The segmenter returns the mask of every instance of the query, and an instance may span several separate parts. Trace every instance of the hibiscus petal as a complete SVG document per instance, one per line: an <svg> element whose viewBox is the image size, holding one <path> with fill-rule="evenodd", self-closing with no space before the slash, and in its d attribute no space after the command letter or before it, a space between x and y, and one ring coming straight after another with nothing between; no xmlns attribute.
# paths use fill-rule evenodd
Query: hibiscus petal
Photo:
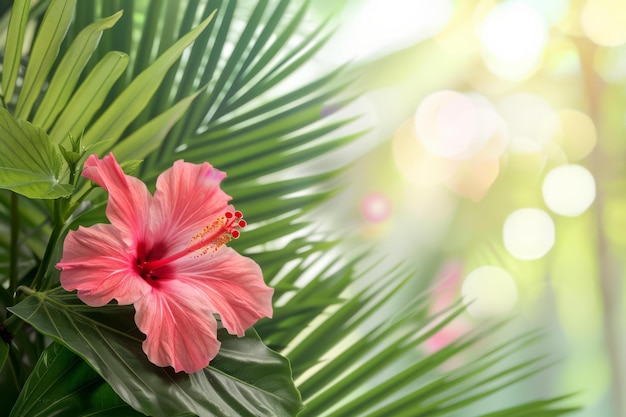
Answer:
<svg viewBox="0 0 626 417"><path fill-rule="evenodd" d="M152 198L145 184L137 178L125 174L111 153L100 160L94 155L89 156L84 165L82 175L90 179L108 191L109 195L106 213L108 219L124 234L135 242L145 240L146 228L148 224L150 203Z"/></svg>
<svg viewBox="0 0 626 417"><path fill-rule="evenodd" d="M169 169L165 171L158 177L151 212L153 232L174 251L178 251L187 246L190 242L191 237L199 232L206 226L211 224L217 217L222 215L228 208L227 202L232 198L220 189L220 183L226 175L206 162L200 165L189 163L179 160Z"/></svg>
<svg viewBox="0 0 626 417"><path fill-rule="evenodd" d="M215 253L197 257L189 256L175 261L172 265L176 280L183 281L196 288L197 292L202 292L208 301L214 308L213 313L219 314L223 325L232 334L243 336L246 330L262 318L272 316L272 301L273 289L266 286L259 266L252 260L239 254L231 248L223 247Z"/></svg>
<svg viewBox="0 0 626 417"><path fill-rule="evenodd" d="M63 287L68 291L78 290L78 297L87 304L93 306L103 306L115 298L119 304L130 304L141 298L143 294L150 290L150 285L143 280L134 270L133 259L119 232L113 225L97 224L88 228L81 227L76 231L70 231L65 240L62 259L56 266L61 269L60 280Z"/></svg>
<svg viewBox="0 0 626 417"><path fill-rule="evenodd" d="M151 291L135 303L135 321L138 327L147 337L141 346L151 362L159 366L172 366L176 372L183 371L187 373L193 373L206 367L219 351L220 343L217 339L217 324L206 298L193 287L183 282L171 279L161 279L155 281Z"/></svg>

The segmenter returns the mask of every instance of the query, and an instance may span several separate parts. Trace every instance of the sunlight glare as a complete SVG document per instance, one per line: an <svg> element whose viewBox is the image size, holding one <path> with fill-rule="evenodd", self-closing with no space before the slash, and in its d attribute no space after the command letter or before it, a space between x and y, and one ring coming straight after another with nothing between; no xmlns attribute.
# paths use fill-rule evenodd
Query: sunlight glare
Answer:
<svg viewBox="0 0 626 417"><path fill-rule="evenodd" d="M613 47L626 43L626 3L622 0L587 0L581 11L581 22L583 30L589 39L595 43L602 46Z"/></svg>
<svg viewBox="0 0 626 417"><path fill-rule="evenodd" d="M580 160L589 155L595 146L597 141L597 136L595 126L591 118L581 111L569 109L565 109L558 112L559 122L559 128L555 136L554 141L561 146L567 157L568 161L572 162Z"/></svg>
<svg viewBox="0 0 626 417"><path fill-rule="evenodd" d="M545 177L542 188L543 197L546 204L553 212L564 216L573 217L580 215L589 208L595 199L596 193L596 188L595 181L591 173L585 168L579 165L573 164L558 167L551 170Z"/></svg>
<svg viewBox="0 0 626 417"><path fill-rule="evenodd" d="M510 2L518 2L527 4L540 13L551 26L559 23L567 16L570 5L570 0L552 0L548 1L544 0L507 0Z"/></svg>
<svg viewBox="0 0 626 417"><path fill-rule="evenodd" d="M399 170L407 180L414 184L424 186L432 186L440 184L452 175L455 168L453 163L446 159L428 152L424 148L416 136L413 120L412 118L403 123L396 132L392 141L392 148L394 161Z"/></svg>
<svg viewBox="0 0 626 417"><path fill-rule="evenodd" d="M598 48L595 53L593 62L594 68L604 81L617 84L626 82L626 45L621 45L617 47L607 48Z"/></svg>
<svg viewBox="0 0 626 417"><path fill-rule="evenodd" d="M541 151L552 139L559 127L559 120L557 114L546 100L541 97L528 93L517 93L508 96L501 100L498 106L501 115L508 125L509 129L509 149L515 153L532 153Z"/></svg>
<svg viewBox="0 0 626 417"><path fill-rule="evenodd" d="M534 73L542 59L543 51L547 42L547 25L542 15L532 7L524 3L508 1L500 4L491 9L478 28L479 35L483 46L483 56L488 67L494 74L504 79L520 81L525 79Z"/></svg>
<svg viewBox="0 0 626 417"><path fill-rule="evenodd" d="M503 237L504 245L508 252L517 259L526 260L538 259L544 256L553 246L555 242L555 228L553 220L545 211L535 208L524 208L513 211L506 219L503 228Z"/></svg>
<svg viewBox="0 0 626 417"><path fill-rule="evenodd" d="M422 100L415 114L415 125L417 136L427 150L433 154L448 158L460 156L469 149L474 138L478 135L479 125L478 116L476 107L470 99L463 94L453 91L439 91L429 95Z"/></svg>
<svg viewBox="0 0 626 417"><path fill-rule="evenodd" d="M509 313L513 308L517 302L518 294L516 283L510 274L505 270L496 266L482 266L469 273L463 282L461 290L462 298L469 314L476 318L499 318Z"/></svg>
<svg viewBox="0 0 626 417"><path fill-rule="evenodd" d="M326 51L329 58L336 62L345 63L347 59L367 59L394 50L410 46L438 33L451 19L454 9L453 0L439 0L435 2L428 0L366 0L361 2L354 2L353 7L345 6L346 11L341 28Z"/></svg>

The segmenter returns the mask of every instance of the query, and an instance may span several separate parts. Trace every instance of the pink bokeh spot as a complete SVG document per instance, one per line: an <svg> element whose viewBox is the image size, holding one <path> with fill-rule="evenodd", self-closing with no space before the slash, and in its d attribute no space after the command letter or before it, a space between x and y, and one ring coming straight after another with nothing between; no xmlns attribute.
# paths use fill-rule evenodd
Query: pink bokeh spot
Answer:
<svg viewBox="0 0 626 417"><path fill-rule="evenodd" d="M61 269L60 283L68 291L78 290L78 297L89 306L102 306L114 300L119 304L133 304L135 308L135 323L146 336L142 346L149 360L159 366L171 366L177 372L193 373L206 367L219 351L220 343L217 339L217 314L226 330L241 337L259 319L272 316L272 289L265 285L260 266L225 245L232 239L237 238L246 224L241 214L228 204L230 197L220 189L220 184L225 175L207 163L195 164L179 161L159 176L155 193L151 195L143 182L124 173L112 154L100 159L92 154L85 163L83 174L109 192L106 214L112 224L99 224L69 232L64 244L63 256L57 267Z"/></svg>
<svg viewBox="0 0 626 417"><path fill-rule="evenodd" d="M360 208L363 218L370 223L381 223L387 220L391 216L392 210L392 206L388 197L382 193L374 192L367 195L362 199Z"/></svg>
<svg viewBox="0 0 626 417"><path fill-rule="evenodd" d="M463 268L459 262L452 261L447 263L443 266L435 280L436 286L434 293L434 299L431 305L430 314L436 314L450 307L458 297L459 289ZM433 353L445 347L456 340L472 328L471 324L465 320L463 316L458 316L424 342L424 346L427 352ZM459 358L455 358L455 361L446 365L453 367L461 363Z"/></svg>

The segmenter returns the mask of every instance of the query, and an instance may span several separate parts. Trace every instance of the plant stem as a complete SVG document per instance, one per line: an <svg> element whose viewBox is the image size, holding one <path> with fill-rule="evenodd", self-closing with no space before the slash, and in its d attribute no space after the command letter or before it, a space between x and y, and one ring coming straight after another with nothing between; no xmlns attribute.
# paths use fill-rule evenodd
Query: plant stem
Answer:
<svg viewBox="0 0 626 417"><path fill-rule="evenodd" d="M43 290L47 289L50 283L49 278L46 273L57 243L58 239L62 232L64 225L62 217L63 208L62 199L59 198L54 201L53 220L53 227L42 259L34 279L33 278L32 287L36 290Z"/></svg>
<svg viewBox="0 0 626 417"><path fill-rule="evenodd" d="M6 319L3 324L4 324L5 329L12 334L16 334L17 333L24 322L21 318L15 315L12 315Z"/></svg>
<svg viewBox="0 0 626 417"><path fill-rule="evenodd" d="M11 218L10 232L9 263L9 274L10 280L9 287L10 293L14 293L17 287L18 281L18 262L19 248L18 243L20 223L19 210L19 196L15 192L11 192L10 214Z"/></svg>
<svg viewBox="0 0 626 417"><path fill-rule="evenodd" d="M63 222L65 222L74 212L84 200L88 195L92 191L97 187L93 185L90 188L85 191L82 195L75 199L70 202L69 205L63 214Z"/></svg>

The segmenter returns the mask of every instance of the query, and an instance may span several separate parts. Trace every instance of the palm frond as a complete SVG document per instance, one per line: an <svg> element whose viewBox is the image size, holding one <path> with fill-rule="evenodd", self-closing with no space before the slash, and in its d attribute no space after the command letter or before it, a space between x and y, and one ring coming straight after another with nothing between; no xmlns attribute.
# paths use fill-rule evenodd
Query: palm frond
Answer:
<svg viewBox="0 0 626 417"><path fill-rule="evenodd" d="M291 359L294 375L307 407L300 416L446 416L538 371L540 363L534 359L497 371L494 366L533 339L534 335L511 341L452 371L441 371L441 365L473 348L491 329L473 331L433 354L424 354L419 345L464 312L459 304L436 316L428 312L428 294L420 295L403 309L393 308L407 282L433 275L436 264L419 272L398 268L374 278L358 271L372 255L366 251L350 255L332 238L314 239L308 234L316 228L306 216L338 191L336 167L321 173L293 175L291 170L356 141L362 132L344 133L354 119L328 116L328 109L339 109L350 101L339 97L347 84L343 67L283 92L279 87L300 71L333 35L328 21L304 32L308 1L295 5L286 0L239 3L235 1L91 1L51 0L32 47L21 90L15 91L25 29L26 3L16 1L7 39L2 84L6 102L16 101L15 113L45 128L54 143L63 143L70 137L83 137L83 145L98 145L98 152L112 151L126 161L145 157L141 176L150 183L176 159L210 163L230 174L225 186L252 225L244 238L233 245L258 261L276 291L275 318L257 324L262 340ZM23 202L21 220L29 226L22 250L41 257L46 235L37 225L47 223L47 205L37 202ZM559 398L532 402L505 410L513 415L561 415L572 410L558 406ZM80 215L89 221L104 221L104 204L94 204ZM9 195L0 191L0 218L8 220ZM14 388L6 366L0 385ZM10 243L0 241L0 262ZM25 352L33 365L39 352ZM32 265L20 272L25 277Z"/></svg>

